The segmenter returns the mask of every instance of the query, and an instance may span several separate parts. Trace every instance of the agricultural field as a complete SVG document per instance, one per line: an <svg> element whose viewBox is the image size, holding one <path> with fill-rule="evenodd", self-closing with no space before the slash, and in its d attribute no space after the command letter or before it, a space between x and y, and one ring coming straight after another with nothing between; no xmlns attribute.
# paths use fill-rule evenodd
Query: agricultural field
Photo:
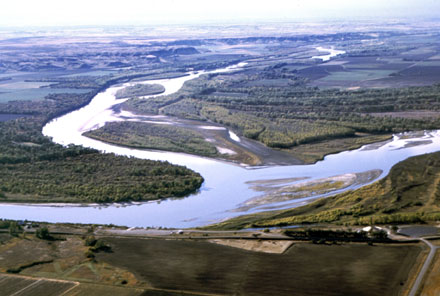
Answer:
<svg viewBox="0 0 440 296"><path fill-rule="evenodd" d="M71 291L79 283L68 281L47 279L27 277L21 276L15 276L0 274L0 293L5 296L12 295L34 295L55 296L62 295L67 292Z"/></svg>
<svg viewBox="0 0 440 296"><path fill-rule="evenodd" d="M139 283L132 274L106 264L99 263L92 259L94 253L90 251L91 247L86 246L85 238L81 236L63 236L50 234L46 239L38 239L33 232L24 234L19 229L12 235L1 233L1 237L9 240L3 240L0 246L0 285L1 295L11 295L23 289L24 290L16 295L82 295L107 295L111 292L118 291L118 295L140 295L144 292L144 288L134 288ZM79 231L85 233L85 228Z"/></svg>
<svg viewBox="0 0 440 296"><path fill-rule="evenodd" d="M373 247L363 244L323 245L316 245L309 243L294 243L284 254L273 254L248 251L204 242L149 239L138 239L104 238L112 246L113 254L100 253L97 259L131 271L140 279L147 281L155 288L188 290L195 293L263 295L292 295L292 291L301 295L322 295L322 291L326 291L326 295L354 294L359 295L401 295L407 287L411 268L415 263L421 250L417 245L398 246L394 245L377 245ZM353 257L358 258L354 263Z"/></svg>
<svg viewBox="0 0 440 296"><path fill-rule="evenodd" d="M111 293L118 295L222 295L229 294L264 295L291 295L293 290L302 295L322 295L323 290L328 291L328 296L354 292L358 295L383 295L384 291L389 295L403 295L412 284L413 278L426 253L424 246L416 243L355 243L344 241L317 243L290 238L276 232L265 234L258 232L241 233L184 231L186 235L169 233L164 235L155 230L134 234L122 228L100 226L98 231L92 226L51 224L35 225L24 231L17 228L9 234L0 232L0 279L1 295L44 295L107 295ZM36 237L34 231L46 227L51 231L44 238ZM119 234L109 236L112 231ZM101 233L95 237L93 233Z"/></svg>
<svg viewBox="0 0 440 296"><path fill-rule="evenodd" d="M55 279L36 277L18 276L12 275L0 274L0 290L2 296L22 295L43 296L71 296L88 295L105 296L111 294L121 296L159 296L174 295L178 296L185 295L189 296L196 295L188 293L158 290L147 290L140 288L135 288L121 287L101 284L99 283L91 283L68 281Z"/></svg>

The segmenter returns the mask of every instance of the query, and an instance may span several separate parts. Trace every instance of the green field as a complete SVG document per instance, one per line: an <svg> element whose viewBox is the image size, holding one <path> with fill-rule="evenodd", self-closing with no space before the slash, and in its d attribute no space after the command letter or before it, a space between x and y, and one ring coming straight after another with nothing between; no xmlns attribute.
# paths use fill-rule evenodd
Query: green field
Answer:
<svg viewBox="0 0 440 296"><path fill-rule="evenodd" d="M37 100L41 100L45 97L50 94L63 93L85 93L91 90L89 89L69 89L63 88L59 89L43 88L19 89L7 89L1 88L0 84L0 103L6 103L10 101L25 101L29 100L33 101Z"/></svg>
<svg viewBox="0 0 440 296"><path fill-rule="evenodd" d="M371 80L383 78L387 77L395 71L389 70L381 70L373 69L371 70L355 70L347 71L333 72L329 75L325 77L320 79L321 81L332 82L336 83L343 81L352 81L350 82L358 81Z"/></svg>

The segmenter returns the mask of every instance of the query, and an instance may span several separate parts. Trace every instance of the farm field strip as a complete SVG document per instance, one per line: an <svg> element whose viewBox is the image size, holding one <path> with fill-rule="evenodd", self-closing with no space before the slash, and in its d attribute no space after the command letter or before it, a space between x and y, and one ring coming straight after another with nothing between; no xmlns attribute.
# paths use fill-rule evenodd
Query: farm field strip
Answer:
<svg viewBox="0 0 440 296"><path fill-rule="evenodd" d="M5 296L33 295L55 296L59 296L63 295L70 290L75 287L79 284L78 282L59 280L50 279L42 278L36 278L21 276L12 275L0 274L0 295Z"/></svg>

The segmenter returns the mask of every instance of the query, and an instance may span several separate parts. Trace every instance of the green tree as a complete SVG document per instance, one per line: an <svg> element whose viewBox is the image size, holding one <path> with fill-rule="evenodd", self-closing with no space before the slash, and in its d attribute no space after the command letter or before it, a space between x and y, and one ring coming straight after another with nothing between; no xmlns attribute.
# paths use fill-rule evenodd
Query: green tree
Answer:
<svg viewBox="0 0 440 296"><path fill-rule="evenodd" d="M11 221L9 224L9 234L13 236L16 236L17 234L17 230L18 232L19 227L15 221Z"/></svg>

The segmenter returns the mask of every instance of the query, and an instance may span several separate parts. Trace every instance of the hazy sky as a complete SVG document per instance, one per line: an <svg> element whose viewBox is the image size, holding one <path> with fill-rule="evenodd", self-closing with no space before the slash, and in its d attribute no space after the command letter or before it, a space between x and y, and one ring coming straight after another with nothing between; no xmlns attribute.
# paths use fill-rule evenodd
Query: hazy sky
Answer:
<svg viewBox="0 0 440 296"><path fill-rule="evenodd" d="M289 20L293 21L312 20L359 18L363 19L421 17L429 18L437 16L440 12L440 0L286 0L221 0L215 1L205 0L46 0L12 0L3 2L0 6L0 26L7 26L88 25L127 25L165 23L221 22L226 21L233 22L259 20Z"/></svg>

